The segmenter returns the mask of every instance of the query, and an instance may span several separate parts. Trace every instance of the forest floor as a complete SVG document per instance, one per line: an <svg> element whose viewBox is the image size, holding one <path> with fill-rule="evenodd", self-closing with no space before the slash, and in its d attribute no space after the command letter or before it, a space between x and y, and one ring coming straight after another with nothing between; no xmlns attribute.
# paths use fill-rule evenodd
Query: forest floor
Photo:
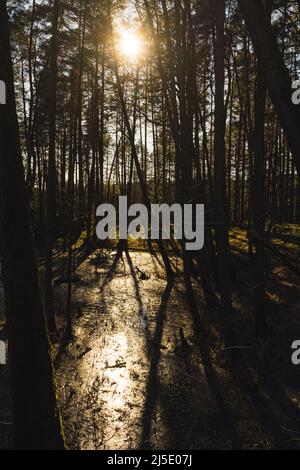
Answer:
<svg viewBox="0 0 300 470"><path fill-rule="evenodd" d="M76 320L74 327L75 340L69 345L59 367L57 375L66 434L69 447L79 449L99 449L176 448L180 449L210 447L212 439L218 448L231 446L225 433L218 429L218 415L204 374L200 356L195 347L191 317L184 297L184 289L180 281L168 285L161 265L156 257L146 252L128 252L115 264L114 253L110 254L107 265L94 271L93 255L76 271L80 279L74 291L74 299L80 307L81 317ZM188 345L182 346L179 331L181 327ZM136 267L146 275L139 274Z"/></svg>
<svg viewBox="0 0 300 470"><path fill-rule="evenodd" d="M74 339L64 348L54 345L54 355L59 396L68 447L72 449L137 449L141 448L164 449L300 449L300 368L291 364L291 343L300 337L300 281L283 263L270 257L268 261L267 296L266 306L269 326L269 337L263 342L256 340L253 331L253 261L248 257L244 231L236 229L231 232L235 267L237 274L234 301L236 313L235 323L238 339L239 364L232 366L223 344L219 310L206 308L198 280L193 281L204 332L200 340L195 332L181 273L181 264L175 256L170 259L178 275L173 282L168 284L158 255L147 251L131 250L118 259L114 250L97 250L85 258L77 268L77 278L73 286ZM7 448L9 431L8 395L7 388L0 385L0 431L0 448ZM62 322L67 287L64 283L55 286L56 308ZM288 260L295 263L297 246L277 241ZM2 366L0 381L8 371Z"/></svg>

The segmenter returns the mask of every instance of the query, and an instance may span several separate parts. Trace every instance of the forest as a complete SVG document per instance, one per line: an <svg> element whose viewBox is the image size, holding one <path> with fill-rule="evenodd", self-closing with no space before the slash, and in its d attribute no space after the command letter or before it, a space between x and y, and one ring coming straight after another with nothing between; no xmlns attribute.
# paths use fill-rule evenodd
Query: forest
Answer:
<svg viewBox="0 0 300 470"><path fill-rule="evenodd" d="M300 450L300 0L0 0L0 449L63 450ZM162 228L152 231L152 237L134 236L123 227L124 212L119 203L126 195L129 222L138 207L164 209ZM110 208L115 208L116 229L101 237L98 223ZM175 221L180 211L191 216L190 231L204 240L191 249L185 220Z"/></svg>

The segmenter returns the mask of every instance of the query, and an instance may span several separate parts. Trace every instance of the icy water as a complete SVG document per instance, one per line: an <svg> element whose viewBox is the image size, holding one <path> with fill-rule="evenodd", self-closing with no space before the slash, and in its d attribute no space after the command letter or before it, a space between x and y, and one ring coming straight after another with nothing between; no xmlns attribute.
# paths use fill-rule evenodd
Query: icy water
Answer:
<svg viewBox="0 0 300 470"><path fill-rule="evenodd" d="M74 308L78 316L74 325L74 340L67 348L60 363L57 376L66 435L69 447L74 449L97 449L174 448L178 449L209 448L213 440L214 447L226 448L229 444L226 437L215 433L217 414L203 370L201 360L193 344L194 340L190 313L185 301L183 286L177 281L173 284L167 284L162 266L155 256L145 252L125 254L116 264L114 253L110 254L106 262L95 263L95 253L78 268L79 281L73 288ZM180 338L180 327L185 339ZM65 287L61 287L61 297Z"/></svg>
<svg viewBox="0 0 300 470"><path fill-rule="evenodd" d="M199 282L193 282L204 331L196 336L182 278L180 262L172 257L173 271L179 270L173 284L167 284L163 268L157 254L146 252L131 252L118 259L114 251L96 251L87 258L80 258L76 281L72 286L74 339L64 348L59 348L61 341L53 346L53 350L60 405L68 448L73 449L199 449L263 449L300 448L300 398L298 370L289 363L291 340L300 332L299 301L293 278L285 277L282 304L273 305L275 319L271 337L264 345L262 361L259 348L242 349L241 366L231 367L223 344L217 309L205 309ZM8 366L0 366L0 449L11 448L11 419L9 407ZM56 315L62 328L67 295L66 286L55 281ZM251 346L251 338L247 339L249 325L245 329L242 304L238 305L240 325L238 343ZM291 313L294 323L287 322L287 312ZM279 294L278 286L273 284L269 287Z"/></svg>

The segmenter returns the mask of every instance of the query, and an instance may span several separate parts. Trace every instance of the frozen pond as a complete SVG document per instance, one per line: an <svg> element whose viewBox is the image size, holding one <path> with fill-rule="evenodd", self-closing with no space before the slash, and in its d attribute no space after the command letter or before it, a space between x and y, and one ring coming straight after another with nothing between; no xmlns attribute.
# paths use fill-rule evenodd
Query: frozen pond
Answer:
<svg viewBox="0 0 300 470"><path fill-rule="evenodd" d="M195 347L190 314L184 299L183 287L179 282L167 285L162 267L155 256L148 253L126 253L115 266L113 255L109 260L108 265L96 270L92 269L93 255L80 268L77 273L83 281L74 287L74 299L81 316L76 320L74 329L75 339L67 348L57 374L66 433L69 447L77 449L100 449L173 448L180 449L209 447L211 439L220 447L227 447L227 442L223 435L212 435L217 413L203 370L201 359ZM180 328L187 343L185 352L180 337Z"/></svg>

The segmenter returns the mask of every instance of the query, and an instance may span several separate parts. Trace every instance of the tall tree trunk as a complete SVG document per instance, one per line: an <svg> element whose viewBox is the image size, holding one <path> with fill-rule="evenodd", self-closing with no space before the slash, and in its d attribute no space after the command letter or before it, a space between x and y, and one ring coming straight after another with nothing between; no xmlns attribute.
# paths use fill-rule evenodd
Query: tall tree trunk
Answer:
<svg viewBox="0 0 300 470"><path fill-rule="evenodd" d="M215 75L216 79L215 100L215 193L216 215L216 226L215 231L218 256L218 284L221 300L223 319L226 324L230 323L232 313L231 292L231 259L228 235L228 219L226 181L225 150L225 117L224 94L224 79L225 41L224 34L225 12L225 0L215 0L214 6L216 33L215 58ZM228 327L225 332L225 340L227 344L232 344L232 333Z"/></svg>
<svg viewBox="0 0 300 470"><path fill-rule="evenodd" d="M265 294L265 251L264 247L265 229L265 147L264 136L266 93L266 89L262 74L262 65L259 60L257 66L257 76L255 106L255 122L253 138L254 162L254 169L252 198L253 206L253 221L254 239L256 250L256 266L255 312L255 331L258 336L264 336L266 331L266 323L264 306Z"/></svg>
<svg viewBox="0 0 300 470"><path fill-rule="evenodd" d="M300 108L292 103L292 85L288 70L284 63L280 49L278 45L265 9L261 0L238 0L238 2L254 45L256 54L261 62L264 79L272 101L277 112L281 126L285 133L291 151L293 156L298 175L300 174Z"/></svg>
<svg viewBox="0 0 300 470"><path fill-rule="evenodd" d="M51 67L50 76L49 99L49 152L47 182L47 205L46 242L45 265L45 306L50 330L53 334L56 331L55 316L53 305L52 278L53 263L52 254L52 248L55 235L56 203L56 123L57 101L57 74L58 42L58 30L59 12L60 0L55 0L53 6L52 32L50 65Z"/></svg>
<svg viewBox="0 0 300 470"><path fill-rule="evenodd" d="M64 444L56 401L54 379L50 356L50 349L47 336L39 290L37 266L30 227L27 195L21 153L15 99L13 70L10 49L10 38L6 2L2 1L0 5L0 57L1 61L0 78L7 84L7 104L0 107L0 208L1 248L4 265L4 285L8 330L9 352L9 363L12 385L12 404L14 439L14 448L19 449L64 449Z"/></svg>

